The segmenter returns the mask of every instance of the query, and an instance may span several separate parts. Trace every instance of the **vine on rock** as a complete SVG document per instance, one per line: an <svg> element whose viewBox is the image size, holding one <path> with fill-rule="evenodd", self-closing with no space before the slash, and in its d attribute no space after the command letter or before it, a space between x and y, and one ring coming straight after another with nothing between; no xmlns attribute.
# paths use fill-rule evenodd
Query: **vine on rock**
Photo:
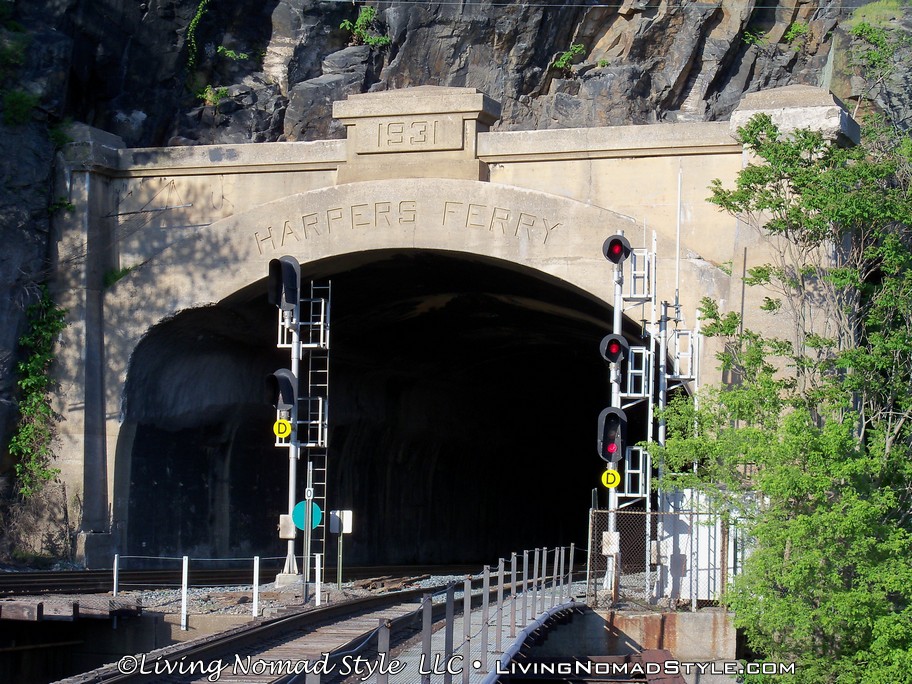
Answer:
<svg viewBox="0 0 912 684"><path fill-rule="evenodd" d="M65 318L66 311L54 303L46 287L42 287L40 299L27 308L29 331L19 339L20 347L27 357L17 365L19 379L17 385L21 393L18 406L20 416L15 433L10 440L9 449L11 455L18 457L16 468L18 494L24 499L28 499L39 493L44 484L52 480L59 474L59 469L50 466L54 456L53 449L56 438L56 426L59 416L53 409L51 403L51 392L53 385L50 368L55 358L54 347L59 334L66 327Z"/></svg>
<svg viewBox="0 0 912 684"><path fill-rule="evenodd" d="M196 39L196 33L198 25L202 18L205 14L210 0L201 0L198 6L195 14L188 25L186 37L188 49L187 67L192 69L196 64L198 53L198 45Z"/></svg>

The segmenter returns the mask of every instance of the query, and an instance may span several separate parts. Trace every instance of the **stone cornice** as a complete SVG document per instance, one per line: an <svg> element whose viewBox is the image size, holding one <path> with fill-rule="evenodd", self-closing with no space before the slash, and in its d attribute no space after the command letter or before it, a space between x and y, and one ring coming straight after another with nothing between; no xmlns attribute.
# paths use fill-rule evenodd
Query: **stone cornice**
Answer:
<svg viewBox="0 0 912 684"><path fill-rule="evenodd" d="M620 126L614 127L503 132L503 131L479 134L478 159L488 163L521 162L637 157L694 154L714 154L725 153L740 154L741 146L732 136L727 122L711 122Z"/></svg>

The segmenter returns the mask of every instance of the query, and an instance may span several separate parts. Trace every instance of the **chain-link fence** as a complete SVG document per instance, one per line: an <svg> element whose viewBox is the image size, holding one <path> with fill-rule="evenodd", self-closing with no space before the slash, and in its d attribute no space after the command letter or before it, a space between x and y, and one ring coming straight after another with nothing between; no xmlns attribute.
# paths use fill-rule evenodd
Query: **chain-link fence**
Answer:
<svg viewBox="0 0 912 684"><path fill-rule="evenodd" d="M744 556L744 545L737 531L715 514L685 510L662 513L623 509L618 511L590 510L589 559L587 585L587 601L591 607L609 607L624 603L647 605L659 604L668 607L698 606L698 602L718 600L728 579L739 571Z"/></svg>

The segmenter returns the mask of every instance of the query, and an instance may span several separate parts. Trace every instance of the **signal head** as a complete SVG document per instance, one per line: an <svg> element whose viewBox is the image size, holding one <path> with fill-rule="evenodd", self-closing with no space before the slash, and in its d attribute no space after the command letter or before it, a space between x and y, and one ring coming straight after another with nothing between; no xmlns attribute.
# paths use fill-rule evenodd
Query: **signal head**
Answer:
<svg viewBox="0 0 912 684"><path fill-rule="evenodd" d="M629 357L629 345L625 338L621 335L609 334L603 338L600 344L600 352L604 359L612 363L617 363Z"/></svg>
<svg viewBox="0 0 912 684"><path fill-rule="evenodd" d="M297 401L298 383L296 376L288 369L280 369L266 377L266 391L269 402L273 404L278 411L282 413L290 413Z"/></svg>
<svg viewBox="0 0 912 684"><path fill-rule="evenodd" d="M623 459L627 427L627 418L625 413L621 408L610 407L603 410L599 416L598 435L598 452L600 457L607 462L615 463Z"/></svg>
<svg viewBox="0 0 912 684"><path fill-rule="evenodd" d="M288 256L282 256L281 258L270 260L269 264L268 285L268 301L283 310L292 311L298 304L300 288L300 265L294 257Z"/></svg>
<svg viewBox="0 0 912 684"><path fill-rule="evenodd" d="M610 237L604 242L602 250L605 258L615 264L620 264L627 259L632 251L628 240L622 235L615 235Z"/></svg>

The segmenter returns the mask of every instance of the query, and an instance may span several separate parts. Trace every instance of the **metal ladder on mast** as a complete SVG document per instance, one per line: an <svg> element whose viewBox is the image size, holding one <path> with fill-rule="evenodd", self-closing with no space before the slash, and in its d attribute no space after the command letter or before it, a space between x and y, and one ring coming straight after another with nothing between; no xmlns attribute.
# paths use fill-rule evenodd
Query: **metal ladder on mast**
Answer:
<svg viewBox="0 0 912 684"><path fill-rule="evenodd" d="M326 548L328 461L327 456L328 436L329 367L331 280L319 281L311 281L309 298L302 298L300 303L301 319L300 333L301 357L307 371L301 375L307 381L299 400L298 434L301 447L306 452L306 461L309 465L314 502L319 506L323 514L320 524L315 527L311 541L311 554L325 554Z"/></svg>

